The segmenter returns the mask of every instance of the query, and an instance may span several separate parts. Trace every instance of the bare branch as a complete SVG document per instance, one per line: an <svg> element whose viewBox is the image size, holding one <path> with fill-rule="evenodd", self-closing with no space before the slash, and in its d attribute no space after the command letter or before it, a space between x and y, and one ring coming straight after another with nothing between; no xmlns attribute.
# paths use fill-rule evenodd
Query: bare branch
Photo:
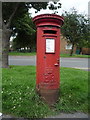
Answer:
<svg viewBox="0 0 90 120"><path fill-rule="evenodd" d="M20 2L19 1L16 5L16 6L13 12L9 18L8 23L6 25L7 28L10 27L11 22L19 6Z"/></svg>

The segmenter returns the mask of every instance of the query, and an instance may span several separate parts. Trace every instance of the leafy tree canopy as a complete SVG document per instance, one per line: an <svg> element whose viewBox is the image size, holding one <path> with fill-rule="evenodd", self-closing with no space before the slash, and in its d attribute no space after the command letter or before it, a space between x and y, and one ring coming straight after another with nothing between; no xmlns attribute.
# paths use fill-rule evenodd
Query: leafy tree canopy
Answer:
<svg viewBox="0 0 90 120"><path fill-rule="evenodd" d="M82 15L77 13L77 12L74 8L71 13L67 12L66 12L63 14L64 18L64 24L62 28L62 32L63 36L65 36L67 41L72 44L72 47L71 56L73 52L73 49L75 45L79 47L84 46L84 43L87 43L88 38L86 37L89 35L88 30L88 21L85 17L85 16Z"/></svg>
<svg viewBox="0 0 90 120"><path fill-rule="evenodd" d="M34 26L31 16L30 18L28 14L27 14L23 17L25 18L23 18L18 21L17 21L16 25L16 29L14 30L14 34L16 30L16 34L17 33L15 40L14 38L13 46L15 50L17 50L23 47L23 48L27 47L31 49L32 49L33 46L35 46L36 41L36 37L35 33L36 35L35 24Z"/></svg>
<svg viewBox="0 0 90 120"><path fill-rule="evenodd" d="M24 35L30 36L32 36L30 35L34 33L34 29L31 22L29 18L28 11L30 7L31 9L31 7L36 9L38 11L43 8L44 10L47 7L48 3L46 2L26 2L28 3L24 2L3 2L2 5L2 22L3 20L2 29L2 34L3 32L2 39L3 39L2 42L2 67L7 68L8 68L8 59L9 45L9 41L11 36L14 35L16 34L14 33L18 33L18 38L20 41L20 35L24 41L25 40ZM54 5L53 4L53 7L51 3L51 8L49 9L54 9ZM55 8L56 10L56 5ZM57 3L53 3L55 4ZM22 36L23 34L23 38ZM28 36L27 38L29 38ZM58 9L58 6L57 7Z"/></svg>

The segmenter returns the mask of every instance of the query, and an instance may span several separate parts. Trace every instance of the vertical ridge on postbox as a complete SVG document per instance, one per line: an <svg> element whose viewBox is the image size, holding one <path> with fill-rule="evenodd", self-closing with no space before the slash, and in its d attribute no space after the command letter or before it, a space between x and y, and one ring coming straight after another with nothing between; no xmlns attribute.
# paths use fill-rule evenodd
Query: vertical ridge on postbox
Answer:
<svg viewBox="0 0 90 120"><path fill-rule="evenodd" d="M60 71L59 67L60 65L59 61L60 49L60 28L63 24L64 21L62 17L58 15L52 14L41 14L43 15L39 15L33 18L34 23L36 24L37 30L37 56L36 79L36 89L39 94L43 99L45 101L50 105L54 104L57 100L58 99L58 95L60 83Z"/></svg>

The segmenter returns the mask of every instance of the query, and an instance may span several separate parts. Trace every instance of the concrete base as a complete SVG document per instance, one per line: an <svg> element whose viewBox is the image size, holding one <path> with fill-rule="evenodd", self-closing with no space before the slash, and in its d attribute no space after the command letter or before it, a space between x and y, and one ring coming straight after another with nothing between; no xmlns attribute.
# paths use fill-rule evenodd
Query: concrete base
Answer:
<svg viewBox="0 0 90 120"><path fill-rule="evenodd" d="M58 100L59 96L59 89L52 90L48 89L41 89L39 90L40 91L36 90L39 95L44 102L45 102L50 106L54 105Z"/></svg>

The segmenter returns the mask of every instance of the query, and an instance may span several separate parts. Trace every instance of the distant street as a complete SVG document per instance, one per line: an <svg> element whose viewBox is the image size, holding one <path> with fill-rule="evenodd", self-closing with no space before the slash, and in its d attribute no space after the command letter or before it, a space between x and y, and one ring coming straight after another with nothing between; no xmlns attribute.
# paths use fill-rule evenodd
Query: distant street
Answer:
<svg viewBox="0 0 90 120"><path fill-rule="evenodd" d="M90 57L89 59L85 58L60 58L60 66L65 67L76 68L84 70L88 70L88 60L90 60ZM36 65L36 56L9 56L9 65L26 65L24 66L29 65ZM89 70L90 72L90 67Z"/></svg>

